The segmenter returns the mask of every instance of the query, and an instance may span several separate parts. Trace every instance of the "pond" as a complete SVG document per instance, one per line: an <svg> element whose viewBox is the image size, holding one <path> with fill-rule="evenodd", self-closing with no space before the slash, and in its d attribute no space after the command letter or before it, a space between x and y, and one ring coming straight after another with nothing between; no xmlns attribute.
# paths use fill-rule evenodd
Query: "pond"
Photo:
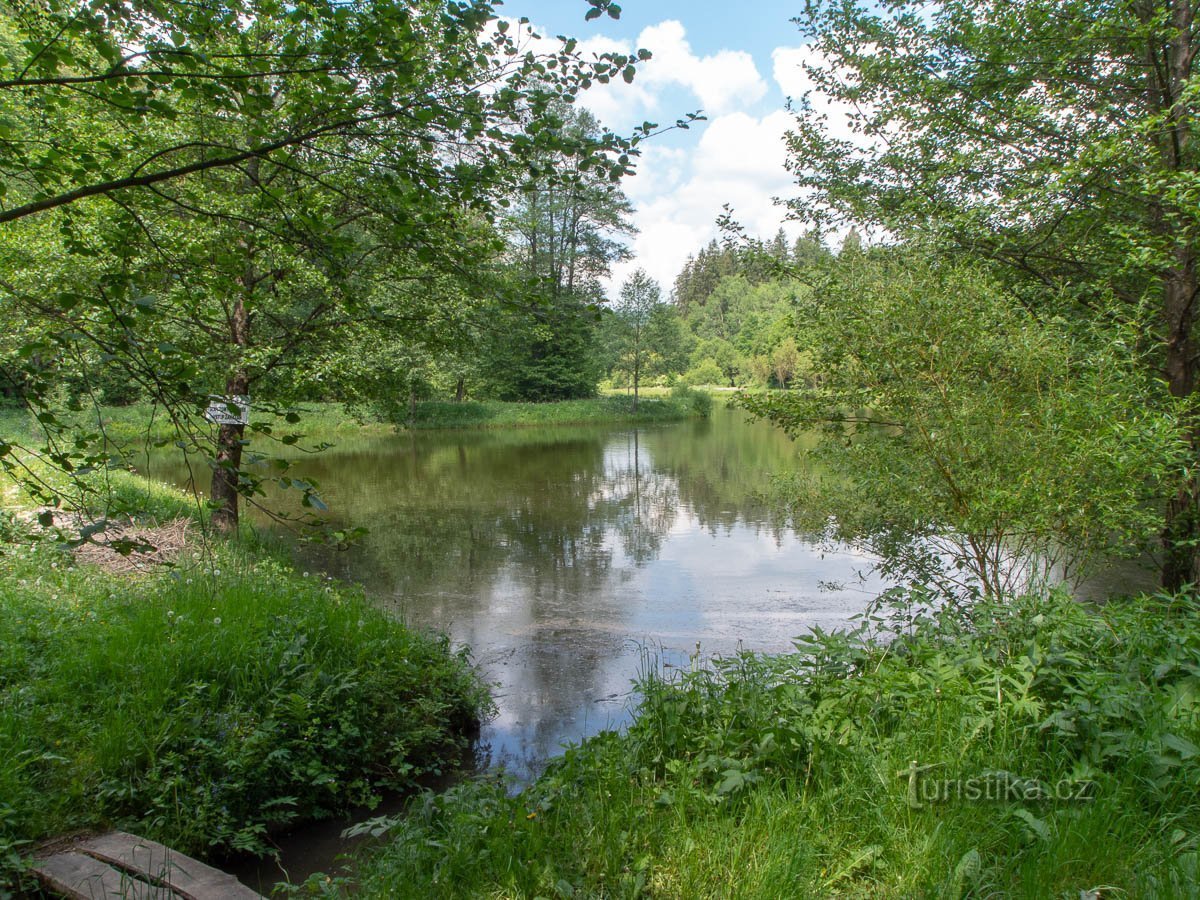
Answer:
<svg viewBox="0 0 1200 900"><path fill-rule="evenodd" d="M718 405L710 419L650 427L541 428L356 436L302 462L303 472L318 481L335 522L369 527L369 534L344 552L302 543L295 548L301 567L362 585L371 599L414 627L445 632L469 653L493 687L497 715L483 726L476 754L481 767L505 769L516 787L531 780L565 744L628 723L632 714L634 680L647 669L690 666L693 655L789 651L794 638L813 628L844 628L886 585L869 575L872 560L845 547L831 547L785 526L764 497L774 473L805 471L800 446L774 427ZM281 838L279 865L249 862L234 870L250 885L263 889L284 876L298 882L312 872L330 870L349 845L340 835L352 819L311 825ZM1101 595L1114 587L1110 574L1096 582ZM379 813L402 809L402 798L395 798ZM176 468L164 473L182 484L186 473Z"/></svg>
<svg viewBox="0 0 1200 900"><path fill-rule="evenodd" d="M690 656L792 649L791 639L813 627L842 628L882 587L864 574L871 561L844 548L831 550L783 525L762 497L773 475L799 468L798 446L776 428L718 404L710 419L650 427L545 428L421 433L353 439L303 462L303 472L317 480L335 519L371 529L368 535L345 552L300 545L301 566L364 585L369 596L412 626L442 631L469 651L492 686L498 713L482 730L478 753L484 766L502 766L519 781L529 780L563 745L629 721L631 684L646 667L690 665Z"/></svg>

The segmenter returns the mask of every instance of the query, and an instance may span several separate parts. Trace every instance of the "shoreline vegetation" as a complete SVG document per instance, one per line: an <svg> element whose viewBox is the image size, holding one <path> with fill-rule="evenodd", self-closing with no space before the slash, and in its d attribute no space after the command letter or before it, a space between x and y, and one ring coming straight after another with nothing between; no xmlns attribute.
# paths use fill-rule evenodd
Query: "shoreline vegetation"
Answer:
<svg viewBox="0 0 1200 900"><path fill-rule="evenodd" d="M637 717L626 733L604 733L567 750L533 785L514 797L500 778L477 778L417 799L407 814L374 825L390 839L359 855L353 876L307 885L314 895L340 890L367 897L731 897L772 899L782 897L1195 897L1200 890L1199 671L1200 615L1194 599L1147 598L1090 609L1060 593L1002 603L981 602L965 615L913 616L911 606L881 604L854 634L813 632L788 656L743 655L694 666L691 672L643 679Z"/></svg>
<svg viewBox="0 0 1200 900"><path fill-rule="evenodd" d="M618 425L669 423L708 417L714 401L708 390L684 387L673 389L645 389L635 412L631 394L615 391L588 399L544 402L463 401L424 401L417 403L415 420L406 419L407 410L397 413L395 421L340 402L302 403L278 413L253 413L252 421L266 426L276 435L295 431L307 441L336 439L339 435L386 434L408 430L460 430L614 424ZM73 417L81 427L100 428L110 440L127 445L174 442L179 436L169 418L147 403L124 406L103 406L96 412L63 412L63 418ZM0 406L0 436L27 438L36 431L36 423L27 411L10 406ZM192 428L208 427L200 420L190 423ZM298 420L290 422L286 414L294 413Z"/></svg>
<svg viewBox="0 0 1200 900"><path fill-rule="evenodd" d="M1054 592L926 614L920 595L882 597L854 634L814 632L792 654L697 661L689 672L646 672L633 725L570 748L517 795L499 773L471 776L446 791L415 793L404 814L363 823L379 840L354 852L346 872L323 873L290 890L299 895L386 897L566 897L1197 896L1200 870L1200 613L1194 598L1144 597L1092 607ZM193 541L171 565L133 574L79 564L62 545L29 539L15 488L6 488L0 526L0 861L0 885L20 889L29 854L45 839L115 825L207 858L269 851L272 833L368 803L383 790L416 789L424 777L455 767L490 701L468 661L440 637L415 634L373 607L360 591L291 569L280 552L244 528L236 541ZM170 488L111 472L112 489L146 526L188 520L198 533L209 512ZM574 424L574 404L515 404L489 421L518 419L531 408L544 410L536 424ZM115 409L108 425L126 435L146 432L145 409ZM346 410L330 404L308 419L335 435ZM611 414L613 397L578 403Z"/></svg>
<svg viewBox="0 0 1200 900"><path fill-rule="evenodd" d="M139 573L79 563L62 543L30 539L14 489L6 487L0 519L0 788L0 895L25 888L27 858L41 842L68 834L119 826L187 853L218 859L236 853L270 854L272 833L374 802L383 792L414 789L424 777L457 767L490 704L464 651L454 651L443 636L418 634L374 607L354 588L292 569L279 553L244 530L237 542L203 537L194 502L176 491L114 472L119 491L140 496L141 527L190 519L195 537L170 565Z"/></svg>
<svg viewBox="0 0 1200 900"><path fill-rule="evenodd" d="M635 411L632 396L622 393L616 393L589 399L560 401L547 403L490 401L444 402L428 402L417 404L417 416L410 422L400 422L396 427L417 430L483 429L614 424L612 425L669 423L708 417L713 401L706 392L686 388L667 393L662 396L643 396Z"/></svg>

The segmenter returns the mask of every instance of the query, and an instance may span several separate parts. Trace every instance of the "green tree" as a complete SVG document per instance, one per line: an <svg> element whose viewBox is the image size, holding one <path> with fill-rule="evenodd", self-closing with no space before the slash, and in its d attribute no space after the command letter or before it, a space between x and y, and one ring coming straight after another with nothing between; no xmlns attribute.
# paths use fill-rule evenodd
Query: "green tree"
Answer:
<svg viewBox="0 0 1200 900"><path fill-rule="evenodd" d="M814 452L829 476L799 480L792 485L793 510L799 526L821 532L833 521L833 534L880 556L884 574L934 588L955 599L977 592L999 598L1061 578L1072 582L1112 551L1135 553L1152 539L1157 518L1144 499L1179 461L1181 448L1171 412L1151 402L1152 385L1127 327L1096 327L1085 331L1061 319L1043 323L978 266L930 263L909 248L880 261L864 258L838 268L797 314L800 341L811 353L822 384L808 391L744 396L743 403L796 435L817 429L821 438Z"/></svg>
<svg viewBox="0 0 1200 900"><path fill-rule="evenodd" d="M599 375L599 350L595 333L603 294L602 282L614 263L628 258L629 250L619 238L633 233L631 206L620 185L607 170L574 153L550 150L535 157L534 174L523 184L501 226L508 242L508 258L513 287L500 302L487 343L490 391L500 399L550 401L593 395ZM592 114L561 104L544 113L549 126L570 139L586 143L598 141L605 134Z"/></svg>
<svg viewBox="0 0 1200 900"><path fill-rule="evenodd" d="M649 339L650 326L661 304L661 287L640 267L626 279L621 288L615 311L624 333L624 338L620 366L631 375L633 390L633 410L637 412L641 379L650 370L652 359L657 355L656 350Z"/></svg>
<svg viewBox="0 0 1200 900"><path fill-rule="evenodd" d="M165 0L87 6L53 0L4 11L0 86L1 290L26 318L47 324L17 356L25 361L102 355L169 409L183 433L209 395L240 396L322 356L343 329L376 318L368 282L382 255L405 261L415 273L451 274L474 266L475 242L461 238L491 220L531 165L555 152L610 180L630 170L636 140L561 132L549 108L616 70L632 79L636 59L615 54L585 63L571 40L543 58L523 51L488 1L447 4L421 0L352 4L323 0L291 7L266 0L234 0L198 5ZM206 454L213 464L214 523L230 529L238 520L238 499L259 492L259 481L242 464L248 429L237 422L221 426ZM93 445L62 452L47 444L43 457L67 472L105 459ZM44 408L48 379L20 378L28 402ZM42 423L62 430L48 413Z"/></svg>
<svg viewBox="0 0 1200 900"><path fill-rule="evenodd" d="M799 370L801 359L800 352L794 339L789 336L777 345L771 355L771 369L780 387L786 389Z"/></svg>
<svg viewBox="0 0 1200 900"><path fill-rule="evenodd" d="M790 141L791 167L804 191L792 206L798 216L822 222L869 223L900 236L920 235L1003 264L1006 279L1032 303L1044 302L1046 286L1065 290L1080 312L1142 322L1137 312L1148 302L1158 310L1138 338L1160 348L1153 365L1169 395L1185 404L1181 430L1200 458L1197 393L1200 364L1195 332L1200 197L1194 68L1200 37L1191 0L1113 4L1097 0L945 0L933 5L910 0L884 4L814 0L797 21L812 43L810 75L822 95L852 106L853 139L836 137L817 104L805 103ZM1172 590L1200 580L1200 464L1191 463L1165 500L1163 585ZM1127 303L1115 311L1104 300L1113 294Z"/></svg>
<svg viewBox="0 0 1200 900"><path fill-rule="evenodd" d="M736 387L745 365L745 359L730 342L722 338L705 338L698 342L691 355L691 369L699 369L704 366L707 371L712 371L714 366L721 376L721 381L731 387Z"/></svg>

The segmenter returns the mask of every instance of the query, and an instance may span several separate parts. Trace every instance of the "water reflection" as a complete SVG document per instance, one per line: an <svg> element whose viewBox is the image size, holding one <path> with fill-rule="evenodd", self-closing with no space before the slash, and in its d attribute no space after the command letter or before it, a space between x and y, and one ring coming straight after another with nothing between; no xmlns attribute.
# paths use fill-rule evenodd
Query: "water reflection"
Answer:
<svg viewBox="0 0 1200 900"><path fill-rule="evenodd" d="M627 721L630 683L650 658L654 663L684 664L698 642L705 653L788 650L793 637L813 626L836 627L860 610L877 586L858 580L868 561L849 552L828 552L782 526L758 497L772 473L796 469L797 446L770 426L746 422L738 412L717 409L712 420L646 429L554 429L419 435L351 441L306 463L305 470L321 482L329 505L344 522L370 527L370 535L347 553L302 548L306 564L365 585L371 596L412 625L447 631L456 643L468 645L494 687L499 714L484 730L481 750L490 763L503 762L517 777L526 778L563 743ZM855 588L822 589L826 583L851 584Z"/></svg>

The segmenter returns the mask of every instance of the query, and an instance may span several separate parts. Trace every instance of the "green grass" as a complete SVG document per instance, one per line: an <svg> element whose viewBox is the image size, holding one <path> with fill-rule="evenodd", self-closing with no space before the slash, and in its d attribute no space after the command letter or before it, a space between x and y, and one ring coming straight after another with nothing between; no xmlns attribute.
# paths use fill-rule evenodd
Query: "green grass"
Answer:
<svg viewBox="0 0 1200 900"><path fill-rule="evenodd" d="M589 399L548 403L510 403L495 401L448 402L432 401L418 403L415 426L417 430L496 428L599 424L646 424L676 422L708 415L712 404L706 392L678 388L674 390L650 389L634 413L632 396L621 393ZM305 403L278 413L257 410L252 414L249 436L256 451L288 457L293 451L279 440L290 434L302 435L300 442L304 447L354 435L391 433L395 427L408 427L408 422L386 423L340 403ZM175 443L181 435L172 419L161 409L144 403L130 406L59 412L59 417L77 432L101 432L114 444L136 453L150 444ZM41 431L27 410L0 405L0 439L37 443ZM211 436L212 427L195 414L182 423L184 438Z"/></svg>
<svg viewBox="0 0 1200 900"><path fill-rule="evenodd" d="M359 861L351 888L369 897L800 897L974 897L1071 898L1098 888L1104 897L1200 897L1200 608L1192 601L1141 600L1092 612L1060 596L1008 606L980 608L971 620L909 623L906 636L889 643L863 635L817 635L795 655L772 658L741 656L668 682L647 680L638 718L626 735L604 734L566 752L534 786L513 797L498 780L476 780L425 798L391 827L392 842ZM910 796L908 774L915 763L925 769ZM935 790L942 780L962 787Z"/></svg>
<svg viewBox="0 0 1200 900"><path fill-rule="evenodd" d="M364 418L341 403L303 403L277 413L259 409L252 414L252 438L256 430L279 437L294 432L303 434L307 443L365 432L390 433L392 425ZM147 442L165 441L173 442L179 438L177 426L161 407L140 403L127 406L59 412L60 418L78 431L102 431L111 440L119 444L143 445ZM0 406L0 437L27 439L41 432L28 411L10 406ZM213 429L197 411L192 411L181 424L185 436L210 434ZM289 422L288 412L295 413L297 421Z"/></svg>
<svg viewBox="0 0 1200 900"><path fill-rule="evenodd" d="M234 850L265 851L268 830L334 814L371 799L380 789L410 788L418 777L455 764L487 701L473 671L440 637L416 634L375 609L356 592L293 571L260 546L227 543L199 546L173 569L145 575L111 575L93 567L76 566L57 545L19 540L11 521L0 533L0 580L0 895L17 881L21 857L39 841L65 832L118 826L202 856ZM124 475L122 489L164 518L189 511L188 499Z"/></svg>
<svg viewBox="0 0 1200 900"><path fill-rule="evenodd" d="M618 395L550 403L509 403L494 401L457 403L429 402L418 404L414 427L419 430L432 429L498 428L599 424L646 424L676 422L707 415L712 405L705 394L691 391L664 398L643 398L635 413L632 396Z"/></svg>

